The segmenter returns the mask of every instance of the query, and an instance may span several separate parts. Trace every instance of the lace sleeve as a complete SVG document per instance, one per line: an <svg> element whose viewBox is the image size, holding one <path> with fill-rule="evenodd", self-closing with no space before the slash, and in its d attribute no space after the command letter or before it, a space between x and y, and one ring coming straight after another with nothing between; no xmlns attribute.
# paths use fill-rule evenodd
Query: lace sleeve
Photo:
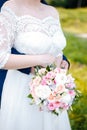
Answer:
<svg viewBox="0 0 87 130"><path fill-rule="evenodd" d="M12 25L10 20L4 16L5 15L0 14L0 68L3 68L7 61L11 52L11 49L13 41L14 38Z"/></svg>

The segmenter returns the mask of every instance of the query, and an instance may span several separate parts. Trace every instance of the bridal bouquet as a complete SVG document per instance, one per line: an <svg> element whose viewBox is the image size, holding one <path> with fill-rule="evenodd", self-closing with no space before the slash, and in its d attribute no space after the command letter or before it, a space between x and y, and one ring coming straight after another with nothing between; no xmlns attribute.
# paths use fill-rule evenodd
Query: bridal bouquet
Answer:
<svg viewBox="0 0 87 130"><path fill-rule="evenodd" d="M45 110L47 111L55 114L58 115L64 110L68 110L72 104L77 94L76 93L76 89L75 91L76 86L74 82L74 78L69 74L68 75L65 69L56 68L47 66L49 67L45 68L41 68L36 70L35 76L34 76L29 84L30 88L30 92L28 96L30 99L31 97L32 104L38 105L39 109L41 110Z"/></svg>

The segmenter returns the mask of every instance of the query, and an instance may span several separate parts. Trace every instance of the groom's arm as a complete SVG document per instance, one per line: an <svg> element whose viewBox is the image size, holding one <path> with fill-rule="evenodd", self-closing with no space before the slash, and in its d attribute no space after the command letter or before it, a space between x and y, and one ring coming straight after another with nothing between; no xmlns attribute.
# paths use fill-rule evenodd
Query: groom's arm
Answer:
<svg viewBox="0 0 87 130"><path fill-rule="evenodd" d="M6 0L0 0L0 9L5 1L6 3Z"/></svg>

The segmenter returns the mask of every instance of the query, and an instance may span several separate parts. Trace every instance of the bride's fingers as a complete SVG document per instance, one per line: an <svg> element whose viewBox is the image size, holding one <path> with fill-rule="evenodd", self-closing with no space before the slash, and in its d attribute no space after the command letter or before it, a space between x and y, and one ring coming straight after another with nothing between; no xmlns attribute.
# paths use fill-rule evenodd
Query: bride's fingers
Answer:
<svg viewBox="0 0 87 130"><path fill-rule="evenodd" d="M55 63L57 67L60 67L62 60L62 56L59 56L55 58Z"/></svg>

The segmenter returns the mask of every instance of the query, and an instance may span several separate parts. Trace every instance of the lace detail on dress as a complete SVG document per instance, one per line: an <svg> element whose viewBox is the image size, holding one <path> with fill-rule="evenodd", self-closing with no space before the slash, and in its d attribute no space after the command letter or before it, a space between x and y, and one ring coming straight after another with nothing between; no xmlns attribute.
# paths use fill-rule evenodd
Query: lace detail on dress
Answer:
<svg viewBox="0 0 87 130"><path fill-rule="evenodd" d="M17 22L17 32L33 32L31 31L36 32L41 32L49 36L53 36L58 30L59 29L58 20L57 20L52 17L48 17L48 20L47 18L43 20L42 21L34 17L28 16L24 16L26 17L21 17Z"/></svg>
<svg viewBox="0 0 87 130"><path fill-rule="evenodd" d="M3 14L1 11L0 18L0 68L3 68L7 61L11 52L11 48L13 43L14 35L14 27L13 27L11 18L9 18L7 14L3 12Z"/></svg>
<svg viewBox="0 0 87 130"><path fill-rule="evenodd" d="M30 15L17 16L10 8L6 7L2 7L2 11L7 11L10 15L11 18L12 16L14 21L15 19L16 27L16 31L19 32L33 32L31 31L37 32L41 32L49 36L53 36L60 28L59 19L57 19L51 16L48 16L42 19L40 19Z"/></svg>
<svg viewBox="0 0 87 130"><path fill-rule="evenodd" d="M1 30L0 34L1 40L0 52L5 52L0 55L0 65L3 66L4 66L7 60L6 60L8 56L7 56L10 52L11 47L14 46L20 53L31 54L42 54L49 53L55 56L59 55L60 53L62 56L62 51L64 48L66 44L66 41L63 32L62 32L60 23L59 18L57 19L51 16L46 17L42 19L37 18L30 15L18 16L16 16L16 15L10 8L6 7L2 7L1 12L2 16L0 16L0 20ZM2 23L3 25L3 26L1 25Z"/></svg>

